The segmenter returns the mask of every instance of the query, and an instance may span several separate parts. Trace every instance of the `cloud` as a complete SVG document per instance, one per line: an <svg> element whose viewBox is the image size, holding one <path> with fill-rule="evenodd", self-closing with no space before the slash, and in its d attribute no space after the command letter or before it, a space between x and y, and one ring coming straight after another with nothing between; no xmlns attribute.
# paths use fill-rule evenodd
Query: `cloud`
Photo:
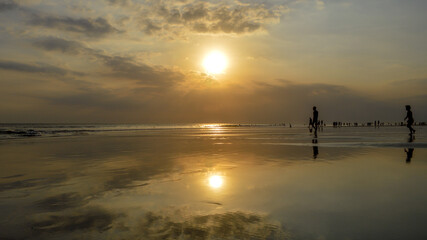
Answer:
<svg viewBox="0 0 427 240"><path fill-rule="evenodd" d="M132 4L132 1L130 0L106 0L109 4L114 5L124 6L128 6Z"/></svg>
<svg viewBox="0 0 427 240"><path fill-rule="evenodd" d="M48 51L59 51L64 53L73 54L77 54L85 50L86 48L80 43L75 41L71 41L59 38L53 37L47 37L49 38L39 39L33 42L34 46L41 48Z"/></svg>
<svg viewBox="0 0 427 240"><path fill-rule="evenodd" d="M417 79L410 79L394 81L389 83L391 85L400 87L404 86L415 87L427 87L427 78L421 78Z"/></svg>
<svg viewBox="0 0 427 240"><path fill-rule="evenodd" d="M224 83L222 87L215 87L202 75L183 72L159 66L148 65L131 56L118 56L110 55L100 50L93 49L80 42L50 37L34 40L34 46L49 51L60 52L94 60L104 67L96 75L103 80L91 85L85 85L85 81L74 81L69 83L69 90L67 94L52 94L34 97L43 100L48 107L55 109L66 106L69 111L65 115L71 117L72 109L89 109L94 114L90 119L96 118L96 111L102 120L114 121L119 116L113 112L120 112L120 118L130 122L247 122L255 123L285 122L306 122L311 113L311 108L314 104L319 108L321 120L329 122L336 121L371 121L377 119L395 121L400 119L399 102L412 104L421 107L418 99L405 99L397 97L392 101L387 102L372 98L349 88L340 85L326 84L301 84L296 82L280 80L274 83L256 82L234 85ZM12 64L5 66L4 62L0 62L0 68L5 68L31 72L48 72L41 66L36 65ZM408 85L424 86L425 79L396 82L395 85ZM105 82L127 82L114 88L106 87ZM417 119L423 119L423 115L418 114ZM61 74L65 71L56 71Z"/></svg>
<svg viewBox="0 0 427 240"><path fill-rule="evenodd" d="M11 71L14 71L28 73L40 73L47 74L60 75L65 76L63 75L71 74L81 76L85 74L79 72L67 70L67 69L57 67L49 65L37 64L32 64L22 63L11 61L4 61L0 60L0 69Z"/></svg>
<svg viewBox="0 0 427 240"><path fill-rule="evenodd" d="M117 79L124 79L133 80L146 87L150 87L154 88L161 87L167 88L173 86L177 83L183 81L185 77L182 73L159 66L152 66L136 61L133 57L113 56L108 55L100 51L85 47L83 44L76 41L72 41L59 38L50 37L50 38L39 39L33 42L34 46L35 46L48 51L57 51L69 54L85 54L100 61L107 69L103 76L109 77L113 77Z"/></svg>
<svg viewBox="0 0 427 240"><path fill-rule="evenodd" d="M95 19L91 18L78 18L64 17L48 16L44 16L33 14L32 19L28 22L32 25L36 26L40 26L53 29L65 31L76 33L83 34L89 37L97 38L105 36L111 34L120 32L110 24L105 18L99 17Z"/></svg>
<svg viewBox="0 0 427 240"><path fill-rule="evenodd" d="M268 9L265 5L259 4L240 4L236 2L228 4L215 4L203 2L193 2L186 4L174 4L161 2L155 3L150 7L145 6L140 18L141 29L146 33L150 35L167 36L173 35L178 36L184 33L213 34L232 34L236 35L245 34L266 30L266 25L279 22L281 17L286 10L284 6L274 6Z"/></svg>
<svg viewBox="0 0 427 240"><path fill-rule="evenodd" d="M0 12L3 11L15 9L19 7L19 5L15 2L12 0L8 0L0 2Z"/></svg>
<svg viewBox="0 0 427 240"><path fill-rule="evenodd" d="M179 72L175 71L159 66L150 66L146 64L140 63L137 64L133 58L128 57L110 56L102 55L98 55L99 58L102 59L106 67L108 67L112 72L112 76L119 78L124 78L129 79L136 80L140 83L150 87L163 87L167 88L172 86L176 83L184 79L184 75Z"/></svg>
<svg viewBox="0 0 427 240"><path fill-rule="evenodd" d="M12 0L6 0L1 2L0 3L0 12L3 11L15 9L19 7L19 5L15 2Z"/></svg>

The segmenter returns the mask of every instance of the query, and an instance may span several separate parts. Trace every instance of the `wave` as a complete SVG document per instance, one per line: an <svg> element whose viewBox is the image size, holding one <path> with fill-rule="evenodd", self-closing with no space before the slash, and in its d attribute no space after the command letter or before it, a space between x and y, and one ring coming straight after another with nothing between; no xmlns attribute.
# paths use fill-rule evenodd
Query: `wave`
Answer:
<svg viewBox="0 0 427 240"><path fill-rule="evenodd" d="M187 124L165 125L121 124L87 124L0 124L0 139L9 139L14 138L58 136L82 135L94 133L109 132L132 132L152 130L157 131L163 130L184 129L210 128L221 127L244 127L255 126L257 125L223 124Z"/></svg>

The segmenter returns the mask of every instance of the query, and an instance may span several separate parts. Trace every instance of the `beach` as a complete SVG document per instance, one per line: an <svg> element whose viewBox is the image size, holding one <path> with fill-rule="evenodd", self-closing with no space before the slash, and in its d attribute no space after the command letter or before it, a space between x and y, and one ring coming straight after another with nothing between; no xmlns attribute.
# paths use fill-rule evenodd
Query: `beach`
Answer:
<svg viewBox="0 0 427 240"><path fill-rule="evenodd" d="M319 130L317 138L304 126L288 127L264 125L159 125L155 126L137 125L57 125L3 126L0 140L0 239L427 239L427 190L427 127L416 126L415 138L408 136L406 127L325 127Z"/></svg>

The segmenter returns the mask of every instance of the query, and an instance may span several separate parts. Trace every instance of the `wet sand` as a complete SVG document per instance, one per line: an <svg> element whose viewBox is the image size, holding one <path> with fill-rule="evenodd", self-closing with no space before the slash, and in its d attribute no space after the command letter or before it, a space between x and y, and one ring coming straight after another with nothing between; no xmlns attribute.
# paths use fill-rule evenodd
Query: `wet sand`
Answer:
<svg viewBox="0 0 427 240"><path fill-rule="evenodd" d="M427 190L427 153L426 128L417 129L416 139L409 139L404 128L326 128L318 134L318 144L312 144L313 137L306 128L252 127L213 127L189 129L161 129L137 132L112 132L75 136L25 138L0 141L0 239L427 239Z"/></svg>

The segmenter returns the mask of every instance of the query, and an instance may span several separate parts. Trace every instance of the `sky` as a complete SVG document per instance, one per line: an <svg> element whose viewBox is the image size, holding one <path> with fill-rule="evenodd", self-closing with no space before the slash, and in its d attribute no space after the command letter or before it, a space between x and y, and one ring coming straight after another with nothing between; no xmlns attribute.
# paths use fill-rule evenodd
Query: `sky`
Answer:
<svg viewBox="0 0 427 240"><path fill-rule="evenodd" d="M307 122L312 113L311 106L317 106L320 120L331 121L404 121L406 104L411 104L415 121L427 121L427 13L427 0L280 0L263 1L247 0L205 1L183 0L95 0L91 1L69 0L0 0L0 122L99 123L300 123ZM226 56L228 64L225 70L218 74L209 73L203 66L204 59L211 51L217 51Z"/></svg>

